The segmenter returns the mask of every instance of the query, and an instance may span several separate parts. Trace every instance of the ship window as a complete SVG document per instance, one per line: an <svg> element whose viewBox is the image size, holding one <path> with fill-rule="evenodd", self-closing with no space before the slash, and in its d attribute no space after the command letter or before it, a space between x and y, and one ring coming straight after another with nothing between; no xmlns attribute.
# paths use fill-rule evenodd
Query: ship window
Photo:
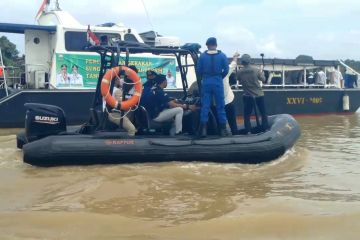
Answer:
<svg viewBox="0 0 360 240"><path fill-rule="evenodd" d="M87 40L87 32L80 32L69 31L65 32L65 49L68 51L86 51L85 48L90 45L89 44ZM120 38L120 34L110 33L105 33L95 32L95 33L99 40L102 39L106 38L109 40L116 38Z"/></svg>
<svg viewBox="0 0 360 240"><path fill-rule="evenodd" d="M134 42L138 42L138 41L134 35L129 33L126 33L124 36L124 40L127 41Z"/></svg>
<svg viewBox="0 0 360 240"><path fill-rule="evenodd" d="M33 41L34 41L35 44L39 44L40 43L40 39L37 37L35 37Z"/></svg>

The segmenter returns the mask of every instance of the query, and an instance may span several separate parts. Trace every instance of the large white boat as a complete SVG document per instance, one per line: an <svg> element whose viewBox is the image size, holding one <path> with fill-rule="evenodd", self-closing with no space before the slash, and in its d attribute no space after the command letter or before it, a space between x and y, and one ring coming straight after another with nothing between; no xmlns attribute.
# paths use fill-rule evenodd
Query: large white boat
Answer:
<svg viewBox="0 0 360 240"><path fill-rule="evenodd" d="M84 120L89 104L92 100L99 74L100 66L100 55L88 49L89 45L89 34L93 34L95 38L99 40L99 44L111 45L120 41L128 46L137 45L149 45L156 47L178 48L181 42L175 37L164 37L152 31L139 34L135 29L127 27L120 23L107 23L91 26L81 24L71 15L66 11L60 9L58 2L51 6L49 0L44 0L38 12L36 25L7 23L0 23L0 32L24 34L25 38L25 70L19 77L5 78L0 79L0 112L8 117L0 119L0 127L14 127L23 125L24 108L23 104L30 101L59 105L67 111L69 121L75 123ZM169 85L168 89L182 88L182 81L176 81L180 74L176 69L175 56L164 56L149 54L132 54L129 64L136 66L143 81L147 78L145 72L150 69L159 73L166 74L173 80ZM124 58L119 58L119 64L124 64ZM192 81L195 81L195 74L192 74ZM11 66L3 66L6 70ZM12 111L15 107L19 111Z"/></svg>
<svg viewBox="0 0 360 240"><path fill-rule="evenodd" d="M110 45L114 42L121 41L128 46L143 44L148 47L156 47L177 48L181 45L179 39L175 37L162 37L153 32L148 32L140 34L134 29L126 27L122 24L107 23L94 26L83 25L67 12L59 8L57 1L54 7L49 6L50 0L44 0L37 16L37 25L5 23L0 23L0 32L24 34L25 38L25 71L20 78L0 79L0 127L24 127L25 105L28 101L56 105L64 109L69 124L77 124L85 121L88 117L88 110L93 99L100 68L100 55L88 50L89 42L89 29L102 43ZM359 88L347 89L334 88L331 84L317 85L307 81L309 73L321 68L326 72L340 66L343 62L314 60L312 58L298 59L252 59L255 65L262 66L269 75L279 74L278 82L272 81L264 86L268 114L288 113L297 115L306 114L353 113L360 107L360 92ZM193 63L182 58L183 63L189 65L185 82L181 77L174 56L164 56L149 54L132 54L128 64L137 66L140 76L145 82L145 72L150 69L154 70L160 73L172 75L173 80L169 85L168 91L175 96L182 94L192 82L196 80L196 76ZM236 85L234 90L238 114L242 114L242 90ZM290 82L288 76L292 76L295 72L302 73L302 81ZM124 59L120 58L118 64L125 64Z"/></svg>
<svg viewBox="0 0 360 240"><path fill-rule="evenodd" d="M95 89L99 70L100 60L100 56L94 52L90 52L86 49L89 45L88 36L88 30L90 30L100 42L100 44L111 44L112 41L124 41L128 43L135 43L144 44L144 40L135 29L126 27L121 23L107 23L94 26L90 26L81 24L71 15L66 11L60 9L57 1L53 8L49 5L50 1L45 0L39 11L37 18L38 25L17 24L5 23L0 24L0 32L21 33L25 35L25 81L18 83L11 81L6 84L13 87L16 84L22 88L33 89L49 88L54 89ZM141 75L149 68L155 69L160 72L170 71L175 74L176 68L174 59L155 56L147 56L141 55L131 59L138 68ZM172 37L165 38L157 36L154 40L154 45L161 46L165 40L167 46L179 47L179 39ZM145 33L146 39L149 39L149 34Z"/></svg>

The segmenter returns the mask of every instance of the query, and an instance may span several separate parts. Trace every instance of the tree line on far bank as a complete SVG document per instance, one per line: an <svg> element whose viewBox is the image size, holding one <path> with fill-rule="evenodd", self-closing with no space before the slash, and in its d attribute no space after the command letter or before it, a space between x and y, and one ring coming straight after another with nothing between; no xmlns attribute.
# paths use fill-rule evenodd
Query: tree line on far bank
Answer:
<svg viewBox="0 0 360 240"><path fill-rule="evenodd" d="M360 61L352 60L348 59L344 61L346 65L347 65L354 69L355 71L360 72Z"/></svg>
<svg viewBox="0 0 360 240"><path fill-rule="evenodd" d="M19 52L16 47L15 43L10 42L6 36L1 36L0 39L0 47L2 55L3 61L3 65L7 67L14 67L13 69L9 68L8 70L11 76L20 76L21 73L25 72L25 55L19 56Z"/></svg>
<svg viewBox="0 0 360 240"><path fill-rule="evenodd" d="M0 39L0 48L2 52L3 60L5 66L10 66L19 67L20 71L24 72L25 68L25 55L19 56L19 52L16 47L15 43L10 42L6 36L1 36ZM354 60L348 59L344 61L345 63L346 64L358 72L360 72L360 61L358 61Z"/></svg>

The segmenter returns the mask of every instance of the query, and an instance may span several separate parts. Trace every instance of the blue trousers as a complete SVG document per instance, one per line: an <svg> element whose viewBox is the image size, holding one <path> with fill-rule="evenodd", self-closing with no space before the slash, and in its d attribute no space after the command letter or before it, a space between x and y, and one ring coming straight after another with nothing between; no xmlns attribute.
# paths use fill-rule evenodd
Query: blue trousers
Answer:
<svg viewBox="0 0 360 240"><path fill-rule="evenodd" d="M208 122L208 115L213 97L214 97L216 105L216 110L218 117L219 124L226 124L225 104L224 99L224 89L223 82L221 77L212 77L210 78L204 78L202 84L201 95L201 103L200 122L204 124Z"/></svg>

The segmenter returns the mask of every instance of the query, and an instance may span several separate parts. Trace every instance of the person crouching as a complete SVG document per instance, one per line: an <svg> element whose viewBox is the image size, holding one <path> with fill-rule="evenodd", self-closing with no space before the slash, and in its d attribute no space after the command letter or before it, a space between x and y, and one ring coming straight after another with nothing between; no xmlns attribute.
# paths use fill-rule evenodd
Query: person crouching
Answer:
<svg viewBox="0 0 360 240"><path fill-rule="evenodd" d="M127 111L123 117L122 120L122 126L127 132L129 136L134 136L137 130L129 118L132 114L132 112L128 111ZM115 79L115 83L113 91L113 96L119 103L120 104L122 100L123 94L122 88L123 86L124 79L118 77ZM121 120L121 113L119 112L113 112L109 113L109 121L119 126L120 126Z"/></svg>

